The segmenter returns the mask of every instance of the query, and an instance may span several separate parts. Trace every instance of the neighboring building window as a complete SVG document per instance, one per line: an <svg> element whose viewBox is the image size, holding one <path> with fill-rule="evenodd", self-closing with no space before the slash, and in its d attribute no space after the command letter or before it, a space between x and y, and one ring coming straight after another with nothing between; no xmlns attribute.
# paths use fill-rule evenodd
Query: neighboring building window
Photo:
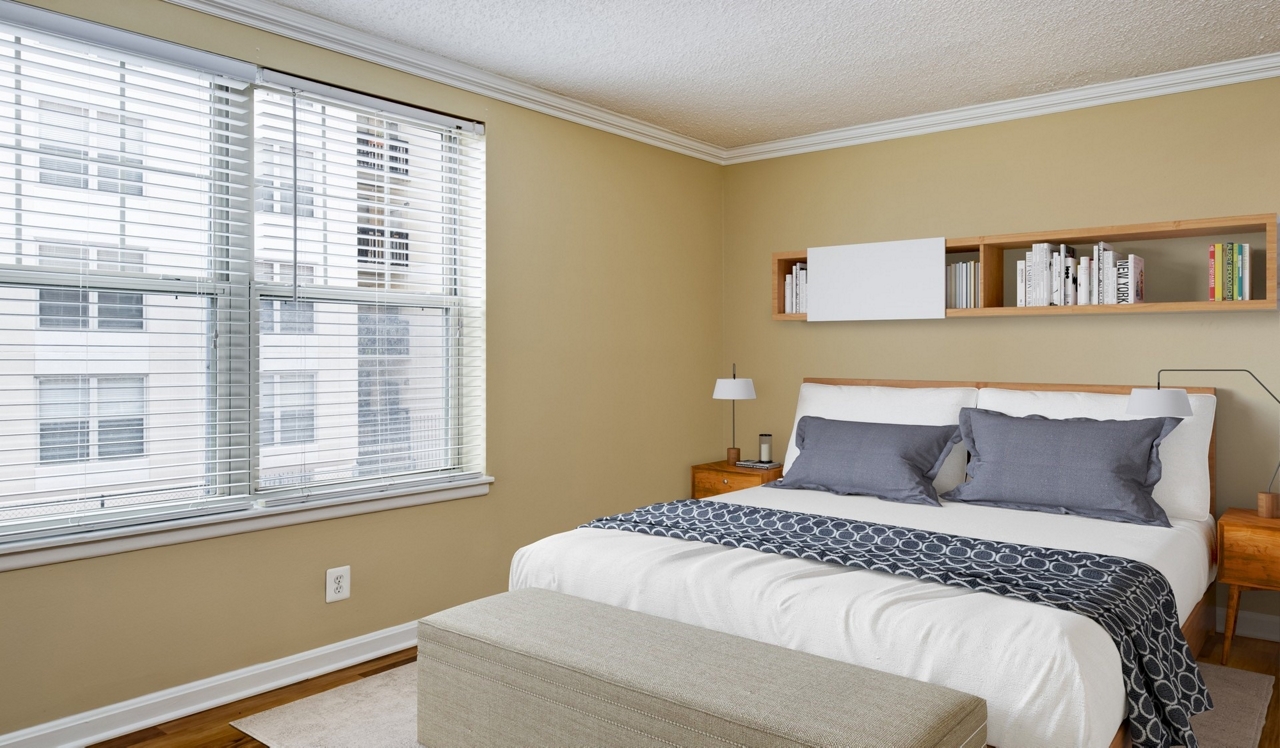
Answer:
<svg viewBox="0 0 1280 748"><path fill-rule="evenodd" d="M135 457L144 455L145 378L138 376L91 377L87 376L53 376L38 378L40 463L74 462Z"/></svg>
<svg viewBox="0 0 1280 748"><path fill-rule="evenodd" d="M274 372L262 375L260 386L260 406L261 442L262 446L304 444L315 442L315 428L316 372Z"/></svg>
<svg viewBox="0 0 1280 748"><path fill-rule="evenodd" d="M96 111L55 101L41 100L39 104L42 141L39 147L40 182L50 185L86 189L92 186L101 191L136 196L143 195L143 171L133 167L142 166L143 119L107 111Z"/></svg>
<svg viewBox="0 0 1280 748"><path fill-rule="evenodd" d="M39 291L39 326L43 329L57 329L142 330L144 326L143 317L143 295L139 293L104 291L93 292L81 289L46 289ZM126 250L80 245L62 245L40 244L39 249L40 267L74 271L83 274L95 270L106 273L141 273L143 253L137 250Z"/></svg>
<svg viewBox="0 0 1280 748"><path fill-rule="evenodd" d="M39 458L41 463L84 461L89 459L90 451L89 439L90 427L89 379L85 377L47 377L39 379Z"/></svg>

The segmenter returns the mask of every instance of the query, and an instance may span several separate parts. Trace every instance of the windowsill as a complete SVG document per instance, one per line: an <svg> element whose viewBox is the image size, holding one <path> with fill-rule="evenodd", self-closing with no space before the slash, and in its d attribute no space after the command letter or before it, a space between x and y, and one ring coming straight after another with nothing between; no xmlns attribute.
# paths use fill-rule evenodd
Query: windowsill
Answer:
<svg viewBox="0 0 1280 748"><path fill-rule="evenodd" d="M435 486L407 486L378 493L375 498L346 496L281 506L248 508L244 510L60 536L0 544L0 572L32 567L274 528L459 499L487 495L494 477L484 476L470 480Z"/></svg>

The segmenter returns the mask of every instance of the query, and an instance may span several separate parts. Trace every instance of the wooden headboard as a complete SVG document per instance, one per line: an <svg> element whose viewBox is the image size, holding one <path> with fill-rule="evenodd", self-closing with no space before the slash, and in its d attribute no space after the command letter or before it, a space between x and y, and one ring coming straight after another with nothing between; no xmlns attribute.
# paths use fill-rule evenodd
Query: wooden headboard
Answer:
<svg viewBox="0 0 1280 748"><path fill-rule="evenodd" d="M1014 390L1128 395L1132 389L1150 385L1106 385L954 381L817 378L805 378L803 382L828 385L893 387L904 388L992 388ZM1210 515L1216 517L1216 418L1215 418L1208 451L1208 463L1210 483ZM1189 394L1216 395L1216 387L1185 387Z"/></svg>

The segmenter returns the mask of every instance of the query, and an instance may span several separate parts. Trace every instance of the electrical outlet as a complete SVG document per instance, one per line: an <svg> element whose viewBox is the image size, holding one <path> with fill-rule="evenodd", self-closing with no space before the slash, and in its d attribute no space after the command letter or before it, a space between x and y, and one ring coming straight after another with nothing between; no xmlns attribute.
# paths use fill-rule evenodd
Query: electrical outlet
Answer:
<svg viewBox="0 0 1280 748"><path fill-rule="evenodd" d="M326 587L325 598L327 604L349 598L351 593L351 570L350 566L335 567L326 571Z"/></svg>

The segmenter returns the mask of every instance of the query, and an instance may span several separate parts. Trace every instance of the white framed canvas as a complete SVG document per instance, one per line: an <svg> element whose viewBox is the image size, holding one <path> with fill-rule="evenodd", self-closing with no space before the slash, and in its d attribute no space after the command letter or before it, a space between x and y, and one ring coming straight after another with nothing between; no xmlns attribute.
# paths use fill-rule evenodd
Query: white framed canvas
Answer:
<svg viewBox="0 0 1280 748"><path fill-rule="evenodd" d="M884 320L901 319L939 319L945 317L945 238L932 238L812 248L808 250L808 321Z"/></svg>

